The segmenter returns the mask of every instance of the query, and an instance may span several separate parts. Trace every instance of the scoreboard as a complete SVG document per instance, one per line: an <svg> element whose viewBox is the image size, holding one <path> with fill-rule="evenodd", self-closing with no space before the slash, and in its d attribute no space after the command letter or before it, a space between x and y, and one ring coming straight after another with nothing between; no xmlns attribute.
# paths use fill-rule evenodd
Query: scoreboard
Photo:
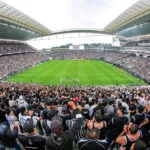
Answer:
<svg viewBox="0 0 150 150"><path fill-rule="evenodd" d="M70 45L69 48L71 50L84 50L84 45Z"/></svg>

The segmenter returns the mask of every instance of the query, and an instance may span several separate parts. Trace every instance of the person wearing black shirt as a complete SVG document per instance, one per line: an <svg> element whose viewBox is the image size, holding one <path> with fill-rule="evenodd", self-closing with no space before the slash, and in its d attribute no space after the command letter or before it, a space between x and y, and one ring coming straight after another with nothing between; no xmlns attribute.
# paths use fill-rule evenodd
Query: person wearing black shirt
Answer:
<svg viewBox="0 0 150 150"><path fill-rule="evenodd" d="M70 130L63 131L63 127L62 123L58 120L52 120L51 124L51 128L52 132L48 137L46 141L46 149L49 150L58 150L56 149L63 150L73 150L73 141L75 136L78 132L78 129L79 131L83 123L83 118L82 120L81 116L77 116L78 119L77 119L75 124L74 124L73 128L69 129Z"/></svg>
<svg viewBox="0 0 150 150"><path fill-rule="evenodd" d="M147 116L149 127L148 125L150 131L150 101L149 99L148 105L148 109L146 114L146 118Z"/></svg>
<svg viewBox="0 0 150 150"><path fill-rule="evenodd" d="M138 139L142 138L142 133L140 129L139 131L138 125L137 125L133 123L129 123L129 125L124 128L121 134L117 137L116 142L116 144L117 142L120 146L121 144L120 149L130 150L131 146L132 148L132 144L134 144Z"/></svg>
<svg viewBox="0 0 150 150"><path fill-rule="evenodd" d="M41 120L41 124L45 135L48 136L50 135L51 131L50 125L51 123L51 119L56 115L56 111L52 109L47 112L47 117L46 118L48 119L45 119Z"/></svg>
<svg viewBox="0 0 150 150"><path fill-rule="evenodd" d="M85 104L85 103L82 102L80 106L81 106L81 113L84 117L85 119L89 119L89 109L84 108Z"/></svg>
<svg viewBox="0 0 150 150"><path fill-rule="evenodd" d="M29 118L28 118L25 123L23 127L24 131L25 131L25 133L19 134L18 138L20 143L23 145L26 150L44 150L45 148L45 139L37 133L36 128L34 126L33 120Z"/></svg>
<svg viewBox="0 0 150 150"><path fill-rule="evenodd" d="M144 107L140 105L137 109L137 113L130 118L130 122L137 124L138 126L143 122L144 122L146 118L146 114L144 113L145 107Z"/></svg>
<svg viewBox="0 0 150 150"><path fill-rule="evenodd" d="M66 121L71 119L71 117L69 113L68 112L67 108L63 107L61 112L61 116L60 117L62 118L63 122L63 131L65 131L69 129L66 124Z"/></svg>
<svg viewBox="0 0 150 150"><path fill-rule="evenodd" d="M111 143L112 143L111 148L112 149L114 148L115 144L113 141L115 140L122 131L124 127L124 126L128 124L128 118L125 116L124 116L126 113L126 107L122 106L118 108L117 111L117 116L113 118L112 117L111 124L113 128L110 132L108 136L108 142Z"/></svg>
<svg viewBox="0 0 150 150"><path fill-rule="evenodd" d="M95 112L93 119L87 123L87 126L89 129L93 129L94 128L99 130L101 135L100 137L103 139L105 138L106 129L107 125L106 120L105 122L101 114L101 111L97 110L99 111Z"/></svg>
<svg viewBox="0 0 150 150"><path fill-rule="evenodd" d="M99 140L100 136L100 131L98 129L92 128L94 129L88 130L87 136L88 137L84 139L80 139L78 142L78 149L81 150L104 150L106 149L108 145L106 140Z"/></svg>
<svg viewBox="0 0 150 150"><path fill-rule="evenodd" d="M136 114L136 103L135 99L131 100L130 101L129 105L130 117Z"/></svg>
<svg viewBox="0 0 150 150"><path fill-rule="evenodd" d="M0 121L2 122L6 122L6 118L5 114L6 114L4 105L2 104L1 103L0 110Z"/></svg>
<svg viewBox="0 0 150 150"><path fill-rule="evenodd" d="M10 148L11 150L11 148L16 150L20 150L20 147L16 140L16 139L18 136L18 129L16 125L14 123L14 127L12 131L9 126L7 126L9 125L5 123L0 121L0 149L8 148L8 149Z"/></svg>
<svg viewBox="0 0 150 150"><path fill-rule="evenodd" d="M59 112L54 108L53 107L53 102L54 104L53 100L50 99L46 101L46 107L43 111L41 115L41 116L43 119L47 119L47 115L49 111L53 110L53 113L57 114Z"/></svg>
<svg viewBox="0 0 150 150"><path fill-rule="evenodd" d="M125 126L128 122L128 118L125 116L124 115L126 112L126 108L122 106L123 107L118 108L117 111L117 116L113 118L112 117L112 122L111 122L114 128L114 134L115 138L121 133L124 127L124 124Z"/></svg>
<svg viewBox="0 0 150 150"><path fill-rule="evenodd" d="M144 140L146 143L146 144L150 146L150 139L149 141L150 137L150 101L148 101L147 108L146 117L145 121L140 124L139 127L140 128L144 129L143 128L145 129L143 130L144 132Z"/></svg>

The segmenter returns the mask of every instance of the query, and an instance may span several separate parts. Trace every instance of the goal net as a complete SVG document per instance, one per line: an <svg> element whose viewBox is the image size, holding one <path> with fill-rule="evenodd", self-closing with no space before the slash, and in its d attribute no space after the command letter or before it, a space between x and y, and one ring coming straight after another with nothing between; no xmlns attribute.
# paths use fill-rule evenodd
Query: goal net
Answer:
<svg viewBox="0 0 150 150"><path fill-rule="evenodd" d="M66 85L71 86L78 86L80 82L78 78L60 78L60 85L63 85L68 86Z"/></svg>

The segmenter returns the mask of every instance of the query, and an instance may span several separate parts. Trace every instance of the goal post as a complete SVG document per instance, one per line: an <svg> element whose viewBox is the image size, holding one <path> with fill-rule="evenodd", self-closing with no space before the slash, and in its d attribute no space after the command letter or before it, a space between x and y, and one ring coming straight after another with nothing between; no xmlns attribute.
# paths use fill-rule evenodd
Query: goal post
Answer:
<svg viewBox="0 0 150 150"><path fill-rule="evenodd" d="M60 78L60 86L78 86L80 82L81 81L77 78Z"/></svg>

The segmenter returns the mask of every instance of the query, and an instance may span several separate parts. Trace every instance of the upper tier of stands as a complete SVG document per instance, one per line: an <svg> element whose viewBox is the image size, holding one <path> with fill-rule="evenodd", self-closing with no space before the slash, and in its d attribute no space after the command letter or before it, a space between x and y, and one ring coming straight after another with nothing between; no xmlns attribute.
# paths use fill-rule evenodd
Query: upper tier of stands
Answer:
<svg viewBox="0 0 150 150"><path fill-rule="evenodd" d="M0 41L0 56L3 55L5 55L17 53L23 53L34 52L37 50L27 44L25 43L18 43L20 42L16 43L17 42Z"/></svg>

